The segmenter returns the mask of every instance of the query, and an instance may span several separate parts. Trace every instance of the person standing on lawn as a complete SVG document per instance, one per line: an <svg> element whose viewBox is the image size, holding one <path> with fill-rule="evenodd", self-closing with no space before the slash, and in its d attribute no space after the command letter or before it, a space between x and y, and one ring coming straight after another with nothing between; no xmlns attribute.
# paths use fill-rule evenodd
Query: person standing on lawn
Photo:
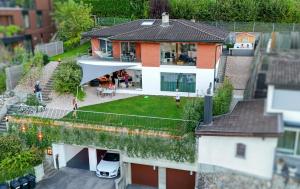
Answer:
<svg viewBox="0 0 300 189"><path fill-rule="evenodd" d="M42 96L42 91L41 93L42 90L40 86L40 82L38 81L37 81L34 87L34 93L36 94L36 98L39 100L40 100L41 103L43 101Z"/></svg>
<svg viewBox="0 0 300 189"><path fill-rule="evenodd" d="M77 100L76 97L73 97L72 103L73 105L73 117L77 118L77 112L76 112L78 108Z"/></svg>
<svg viewBox="0 0 300 189"><path fill-rule="evenodd" d="M179 91L180 90L176 89L176 97L175 97L177 109L178 108L180 107L180 98Z"/></svg>

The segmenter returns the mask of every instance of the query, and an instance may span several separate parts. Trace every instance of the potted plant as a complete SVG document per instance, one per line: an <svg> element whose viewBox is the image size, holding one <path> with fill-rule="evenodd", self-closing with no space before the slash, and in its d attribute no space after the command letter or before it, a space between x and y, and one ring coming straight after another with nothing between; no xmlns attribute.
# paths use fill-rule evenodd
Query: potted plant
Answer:
<svg viewBox="0 0 300 189"><path fill-rule="evenodd" d="M283 159L281 158L280 157L277 161L276 168L276 172L277 174L281 174L282 172L283 167L285 163Z"/></svg>

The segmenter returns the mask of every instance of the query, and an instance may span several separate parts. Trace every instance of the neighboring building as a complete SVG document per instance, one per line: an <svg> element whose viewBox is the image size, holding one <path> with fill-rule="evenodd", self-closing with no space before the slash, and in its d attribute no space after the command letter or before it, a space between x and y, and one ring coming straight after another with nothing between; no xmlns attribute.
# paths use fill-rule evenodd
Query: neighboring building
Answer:
<svg viewBox="0 0 300 189"><path fill-rule="evenodd" d="M256 36L252 34L245 32L240 32L236 33L236 36L235 43L250 43L255 44L256 38Z"/></svg>
<svg viewBox="0 0 300 189"><path fill-rule="evenodd" d="M131 73L132 79L136 81L135 90L121 89L117 92L157 95L175 95L176 88L184 95L189 95L193 96L200 95L204 95L205 91L208 87L210 82L214 83L214 80L218 77L217 72L222 52L222 44L229 33L218 28L195 22L184 20L169 19L168 15L164 14L162 20L158 19L151 20L147 19L138 20L104 29L94 30L83 34L84 37L91 37L91 41L94 58L88 59L80 59L79 62L83 68L83 77L82 84L106 74L110 74L115 71L118 71L118 65L123 69L127 68L127 72ZM105 66L110 72L101 72ZM97 65L102 66L102 68L97 70ZM88 66L93 64L94 68ZM110 68L116 65L115 69Z"/></svg>
<svg viewBox="0 0 300 189"><path fill-rule="evenodd" d="M266 84L268 85L267 102L267 112L274 113L283 113L284 129L285 131L283 137L281 137L278 143L278 158L281 158L286 161L286 162L290 168L290 176L295 176L300 178L300 108L300 60L299 51L288 50L290 51L277 52L269 54L268 57Z"/></svg>
<svg viewBox="0 0 300 189"><path fill-rule="evenodd" d="M10 37L4 37L0 39L8 48L12 50L15 46L19 44L23 44L27 50L32 50L36 44L49 42L49 41L55 32L55 27L54 23L51 18L52 7L52 0L32 0L24 1L22 7L18 6L15 1L11 0L0 0L0 25L6 26L11 25L16 25L22 28L23 31L22 34Z"/></svg>
<svg viewBox="0 0 300 189"><path fill-rule="evenodd" d="M200 177L199 185L202 185L201 181L209 183L209 179L205 178L215 175L219 175L215 179L216 183L210 183L216 185L220 188L225 187L230 188L239 187L246 183L252 183L252 186L246 188L265 188L272 179L275 154L278 138L283 131L282 124L282 119L280 114L266 114L264 107L264 100L250 100L248 101L239 101L231 113L221 116L214 117L212 122L204 120L204 123L200 124L196 130L196 135L198 135L198 158ZM205 115L209 114L209 110L205 110ZM227 182L231 180L236 180L234 183Z"/></svg>

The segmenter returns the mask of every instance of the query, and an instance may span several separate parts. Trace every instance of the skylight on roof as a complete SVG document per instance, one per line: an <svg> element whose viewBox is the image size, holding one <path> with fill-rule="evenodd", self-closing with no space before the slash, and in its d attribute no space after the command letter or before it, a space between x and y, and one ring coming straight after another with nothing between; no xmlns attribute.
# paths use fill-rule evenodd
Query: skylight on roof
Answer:
<svg viewBox="0 0 300 189"><path fill-rule="evenodd" d="M154 21L145 21L140 24L143 26L148 26L153 25Z"/></svg>

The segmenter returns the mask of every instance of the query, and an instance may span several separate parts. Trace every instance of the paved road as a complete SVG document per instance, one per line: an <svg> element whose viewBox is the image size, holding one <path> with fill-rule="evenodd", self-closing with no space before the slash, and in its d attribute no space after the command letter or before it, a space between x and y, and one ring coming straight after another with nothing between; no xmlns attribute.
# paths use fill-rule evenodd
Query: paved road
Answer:
<svg viewBox="0 0 300 189"><path fill-rule="evenodd" d="M37 185L36 189L100 189L98 188L105 189L114 189L115 187L114 183L114 179L103 179L96 177L94 172L87 171L87 170L68 168L62 168L54 177L47 179L43 180L37 184Z"/></svg>

